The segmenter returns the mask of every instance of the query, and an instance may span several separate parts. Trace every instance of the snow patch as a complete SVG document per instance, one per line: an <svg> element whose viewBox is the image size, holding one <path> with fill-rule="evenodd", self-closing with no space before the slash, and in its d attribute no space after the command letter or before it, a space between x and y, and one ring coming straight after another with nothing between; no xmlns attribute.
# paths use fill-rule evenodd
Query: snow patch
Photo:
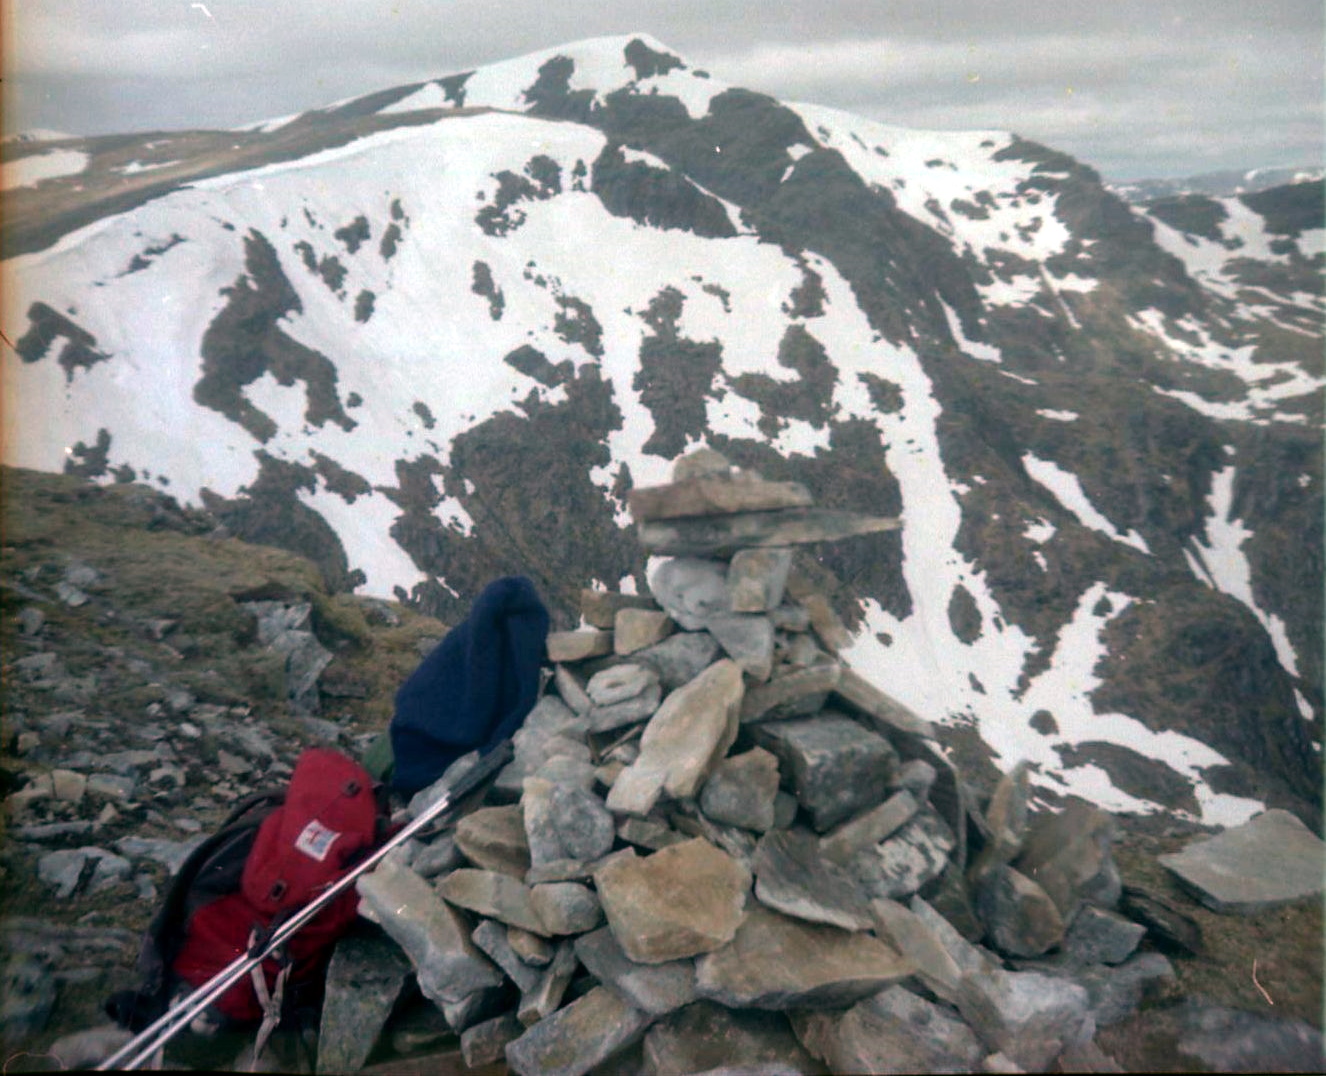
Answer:
<svg viewBox="0 0 1326 1076"><path fill-rule="evenodd" d="M33 187L46 180L82 173L90 160L88 153L67 149L61 149L38 154L31 154L3 164L0 168L0 187L6 190L22 187Z"/></svg>
<svg viewBox="0 0 1326 1076"><path fill-rule="evenodd" d="M1052 461L1040 459L1031 453L1026 453L1020 458L1029 476L1051 492L1065 509L1071 513L1082 525L1099 532L1114 540L1131 546L1147 554L1151 553L1143 537L1134 530L1130 530L1127 535L1120 535L1112 523L1091 503L1076 475L1061 468Z"/></svg>
<svg viewBox="0 0 1326 1076"><path fill-rule="evenodd" d="M1292 676L1299 677L1297 658L1282 618L1261 608L1254 599L1251 566L1242 547L1253 532L1232 514L1233 492L1236 468L1230 465L1212 475L1212 489L1207 501L1209 514L1205 526L1206 540L1193 539L1199 553L1196 558L1189 554L1188 561L1196 576L1203 582L1241 602L1256 616L1271 637L1280 664ZM1205 570L1197 571L1195 563Z"/></svg>

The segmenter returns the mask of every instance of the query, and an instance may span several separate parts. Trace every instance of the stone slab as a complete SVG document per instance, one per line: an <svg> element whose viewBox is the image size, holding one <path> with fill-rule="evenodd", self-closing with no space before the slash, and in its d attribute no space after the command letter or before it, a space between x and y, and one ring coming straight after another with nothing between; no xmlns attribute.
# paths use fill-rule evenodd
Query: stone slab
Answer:
<svg viewBox="0 0 1326 1076"><path fill-rule="evenodd" d="M1159 861L1213 910L1221 913L1250 914L1312 898L1319 898L1323 890L1323 873L1326 868L1326 844L1290 812L1275 808L1217 836L1188 845L1181 852L1158 856Z"/></svg>

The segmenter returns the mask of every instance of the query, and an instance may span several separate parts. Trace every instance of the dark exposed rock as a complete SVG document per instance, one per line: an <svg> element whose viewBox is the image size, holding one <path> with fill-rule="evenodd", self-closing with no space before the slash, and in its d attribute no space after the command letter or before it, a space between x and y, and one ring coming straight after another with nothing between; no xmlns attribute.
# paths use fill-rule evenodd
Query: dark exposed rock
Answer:
<svg viewBox="0 0 1326 1076"><path fill-rule="evenodd" d="M825 714L815 718L766 723L753 727L754 739L778 756L803 807L810 812L815 829L822 833L862 809L883 801L897 764L897 754L887 740L844 716Z"/></svg>

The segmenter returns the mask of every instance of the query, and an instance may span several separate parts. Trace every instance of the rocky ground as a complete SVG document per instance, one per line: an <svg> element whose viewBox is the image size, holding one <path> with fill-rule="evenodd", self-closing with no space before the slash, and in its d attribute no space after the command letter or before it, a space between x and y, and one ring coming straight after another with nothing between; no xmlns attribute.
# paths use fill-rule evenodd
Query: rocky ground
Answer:
<svg viewBox="0 0 1326 1076"><path fill-rule="evenodd" d="M214 519L140 486L97 487L75 478L5 470L0 558L0 638L3 642L4 713L0 778L7 801L2 855L5 968L3 1027L7 1071L55 1067L48 1048L65 1035L104 1024L99 1005L112 991L132 984L136 944L173 865L249 790L284 780L303 746L327 742L356 755L387 725L393 692L446 628L399 605L328 592L316 568L291 554L230 539ZM1128 1071L1238 1068L1237 1061L1179 1053L1175 1043L1203 1020L1230 1040L1239 1018L1225 1009L1322 1025L1322 909L1315 899L1250 915L1215 914L1194 899L1156 857L1177 851L1201 833L1171 820L1121 818L1111 852L1135 919L1151 915L1152 928L1140 948L1166 957L1174 975L1156 978L1135 1012L1099 1030L1095 1044ZM440 1069L439 1050L459 1072L458 1039L417 992L401 1000L370 1062ZM227 1063L243 1043L182 1044L178 1063L207 1067ZM981 804L995 791L989 775L970 776ZM569 991L579 1002L595 995L583 980ZM633 794L629 783L616 793L618 806Z"/></svg>

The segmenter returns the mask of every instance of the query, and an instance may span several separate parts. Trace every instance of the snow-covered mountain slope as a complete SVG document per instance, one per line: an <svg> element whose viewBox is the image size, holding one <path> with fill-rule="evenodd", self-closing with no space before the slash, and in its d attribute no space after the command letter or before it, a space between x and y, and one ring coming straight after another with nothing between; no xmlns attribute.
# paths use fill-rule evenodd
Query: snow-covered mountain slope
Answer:
<svg viewBox="0 0 1326 1076"><path fill-rule="evenodd" d="M857 636L849 660L893 695L938 722L965 757L1031 758L1042 798L1079 794L1118 811L1176 810L1209 822L1238 822L1271 801L1318 813L1322 710L1322 221L1273 193L1197 207L1130 209L1078 161L1005 132L913 132L726 87L645 36L595 40L229 132L186 132L61 144L87 158L76 173L44 176L6 198L4 458L14 465L160 483L181 500L207 502L237 534L311 552L334 584L405 597L452 620L494 575L528 573L564 623L588 584L644 588L646 570L624 510L627 489L664 480L673 457L702 443L771 478L804 481L820 504L904 517L904 529L823 548L816 567Z"/></svg>

